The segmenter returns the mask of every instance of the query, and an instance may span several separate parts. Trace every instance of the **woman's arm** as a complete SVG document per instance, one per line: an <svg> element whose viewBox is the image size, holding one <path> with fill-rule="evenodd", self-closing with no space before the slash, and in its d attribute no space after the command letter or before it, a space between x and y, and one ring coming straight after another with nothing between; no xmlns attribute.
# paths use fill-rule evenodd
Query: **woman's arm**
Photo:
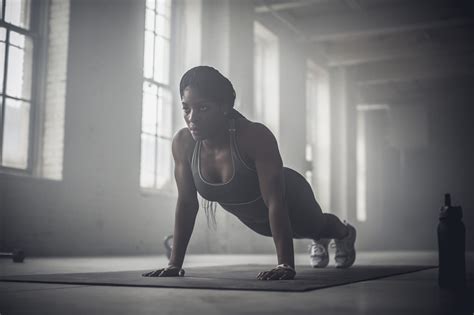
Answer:
<svg viewBox="0 0 474 315"><path fill-rule="evenodd" d="M173 246L168 268L159 269L155 271L144 274L144 276L149 276L153 277L162 276L178 276L181 268L183 264L186 251L194 226L196 217L199 207L196 188L193 180L191 168L188 161L187 156L188 155L193 143L190 139L189 131L186 129L182 129L174 136L172 144L172 151L175 164L175 168L174 172L178 191L178 198L176 206L174 231L173 240Z"/></svg>
<svg viewBox="0 0 474 315"><path fill-rule="evenodd" d="M277 143L275 138L269 129L263 125L255 122L252 127L253 156L258 175L261 193L264 201L269 210L269 217L270 225L277 253L278 260L278 264L288 265L294 269L294 254L292 232L285 195L285 185L282 160L279 152ZM271 271L258 277L264 279L278 279L282 276L281 272L276 272ZM286 275L285 279L289 279Z"/></svg>
<svg viewBox="0 0 474 315"><path fill-rule="evenodd" d="M196 217L199 207L197 196L196 188L193 180L191 168L187 158L187 150L193 142L189 141L190 136L188 129L181 129L176 135L173 140L172 148L173 156L175 163L175 169L174 173L176 181L178 193L178 197L175 214L175 221L172 253L170 259L170 265L181 268L183 264L185 254L194 226Z"/></svg>

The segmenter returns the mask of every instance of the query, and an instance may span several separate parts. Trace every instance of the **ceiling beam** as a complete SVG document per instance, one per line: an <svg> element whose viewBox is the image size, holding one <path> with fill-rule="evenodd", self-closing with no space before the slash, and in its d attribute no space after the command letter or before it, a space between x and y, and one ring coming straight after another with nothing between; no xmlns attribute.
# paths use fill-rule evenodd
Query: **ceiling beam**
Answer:
<svg viewBox="0 0 474 315"><path fill-rule="evenodd" d="M328 57L330 66L346 66L397 59L406 59L412 57L430 57L435 56L441 58L449 58L450 55L457 55L469 52L474 52L474 40L472 40L472 34L474 34L474 27L458 27L435 32L435 33L427 31L421 32L402 33L380 38L373 38L369 40L355 40L336 42L326 44L324 49L325 53Z"/></svg>
<svg viewBox="0 0 474 315"><path fill-rule="evenodd" d="M383 62L379 62L356 66L351 68L354 73L354 78L356 83L361 86L366 85L375 85L437 78L461 76L470 76L474 74L474 52L469 54L464 54L447 58L440 58L434 55L421 58L415 58L402 60Z"/></svg>
<svg viewBox="0 0 474 315"><path fill-rule="evenodd" d="M273 11L282 11L305 7L324 2L328 2L328 0L302 0L298 1L294 0L293 1L279 2L280 3L270 4L271 3L265 4L265 1L259 1L259 3L264 3L260 5L259 5L255 7L255 12L258 13L267 13Z"/></svg>
<svg viewBox="0 0 474 315"><path fill-rule="evenodd" d="M394 84L386 84L366 86L359 86L357 92L357 102L360 104L380 104L399 105L422 104L434 104L436 103L453 105L466 103L474 101L474 91L471 86L474 82L474 76L468 77L458 76L450 78L451 82L446 80L429 80L420 82L414 81L404 85Z"/></svg>
<svg viewBox="0 0 474 315"><path fill-rule="evenodd" d="M321 42L345 40L371 36L385 35L416 30L427 30L459 25L472 24L472 17L468 16L468 12L461 8L447 7L432 7L421 6L417 7L409 7L395 8L380 10L353 10L346 13L335 16L323 16L316 18L310 17L303 19L299 19L298 26L307 36L308 40L314 42Z"/></svg>

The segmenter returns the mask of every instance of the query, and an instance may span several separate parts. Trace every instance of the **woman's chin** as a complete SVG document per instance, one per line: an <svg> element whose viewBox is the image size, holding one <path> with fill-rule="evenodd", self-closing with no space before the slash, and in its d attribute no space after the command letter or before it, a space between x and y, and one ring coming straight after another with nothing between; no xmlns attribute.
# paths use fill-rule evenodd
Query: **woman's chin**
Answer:
<svg viewBox="0 0 474 315"><path fill-rule="evenodd" d="M201 133L195 133L191 132L192 138L197 141L200 140L204 140L204 139Z"/></svg>

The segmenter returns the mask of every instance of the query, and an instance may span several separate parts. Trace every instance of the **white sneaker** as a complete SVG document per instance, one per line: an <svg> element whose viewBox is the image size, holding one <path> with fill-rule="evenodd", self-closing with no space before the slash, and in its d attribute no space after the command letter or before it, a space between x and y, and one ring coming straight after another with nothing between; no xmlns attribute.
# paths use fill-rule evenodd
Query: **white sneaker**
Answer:
<svg viewBox="0 0 474 315"><path fill-rule="evenodd" d="M310 263L313 268L323 268L327 266L329 262L328 247L328 245L330 241L330 239L321 239L317 241L313 241L309 248L310 252Z"/></svg>
<svg viewBox="0 0 474 315"><path fill-rule="evenodd" d="M336 239L334 240L336 248L335 260L337 268L347 268L353 265L356 257L355 247L356 233L356 229L350 224L345 222L348 232L347 236L340 240Z"/></svg>

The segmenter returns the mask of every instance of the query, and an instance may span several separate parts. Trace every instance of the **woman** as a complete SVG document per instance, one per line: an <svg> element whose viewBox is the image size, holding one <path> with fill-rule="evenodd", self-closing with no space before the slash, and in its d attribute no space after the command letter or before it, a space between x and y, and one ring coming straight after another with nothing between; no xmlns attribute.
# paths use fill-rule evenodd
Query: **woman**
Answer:
<svg viewBox="0 0 474 315"><path fill-rule="evenodd" d="M161 277L182 275L181 269L187 246L191 236L199 206L197 192L207 200L217 202L226 210L235 215L252 230L262 235L273 237L277 253L278 265L271 270L262 272L256 276L262 280L293 279L296 274L294 262L293 238L307 238L313 240L311 251L311 263L313 267L326 267L329 260L327 247L330 239L335 239L336 249L336 267L343 268L351 267L355 259L354 245L357 231L349 224L342 223L335 215L323 213L315 199L310 186L302 175L291 169L283 166L276 139L268 128L262 124L250 121L234 109L235 92L230 81L212 67L200 66L191 69L185 73L180 82L180 88L184 117L187 127L180 130L173 138L172 151L175 163L175 175L178 191L178 197L176 209L173 248L168 267L143 274L143 276Z"/></svg>

